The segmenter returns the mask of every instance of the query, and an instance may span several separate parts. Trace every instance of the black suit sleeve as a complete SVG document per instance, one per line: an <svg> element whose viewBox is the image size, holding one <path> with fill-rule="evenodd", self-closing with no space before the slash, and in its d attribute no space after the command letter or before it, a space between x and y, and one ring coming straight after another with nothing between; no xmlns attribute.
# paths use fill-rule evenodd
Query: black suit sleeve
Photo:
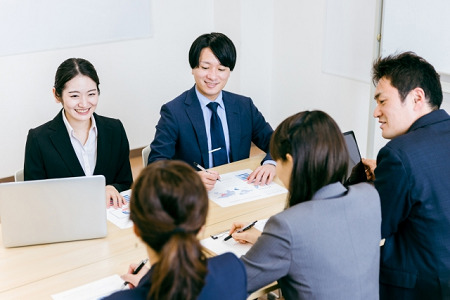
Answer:
<svg viewBox="0 0 450 300"><path fill-rule="evenodd" d="M112 162L115 167L110 171L115 172L113 179L106 175L107 180L106 184L113 186L120 192L130 189L132 184L133 180L130 162L129 157L129 144L125 130L122 123L119 120L120 142L118 143L119 149L117 156L117 162Z"/></svg>
<svg viewBox="0 0 450 300"><path fill-rule="evenodd" d="M44 159L42 155L41 150L38 144L39 139L36 135L34 130L32 128L28 133L25 150L24 173L24 180L32 180L47 179L47 175L45 169L44 163Z"/></svg>

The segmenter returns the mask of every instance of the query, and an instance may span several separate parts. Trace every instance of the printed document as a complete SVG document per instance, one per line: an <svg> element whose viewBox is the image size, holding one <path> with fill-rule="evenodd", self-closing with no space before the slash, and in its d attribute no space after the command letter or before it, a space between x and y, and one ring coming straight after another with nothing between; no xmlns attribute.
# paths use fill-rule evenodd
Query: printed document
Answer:
<svg viewBox="0 0 450 300"><path fill-rule="evenodd" d="M253 170L246 169L220 175L220 181L217 181L213 189L208 194L210 199L222 207L227 207L252 201L280 194L287 193L287 189L274 182L268 185L254 185L246 180Z"/></svg>
<svg viewBox="0 0 450 300"><path fill-rule="evenodd" d="M123 286L124 282L118 274L111 276L89 283L51 296L53 300L98 300L102 299L111 294L122 289L128 289L128 286Z"/></svg>
<svg viewBox="0 0 450 300"><path fill-rule="evenodd" d="M251 248L252 244L248 243L244 244L239 243L232 238L227 241L223 240L228 236L229 230L221 233L216 234L202 240L201 241L202 246L209 250L213 254L219 255L226 252L230 252L234 253L238 257L239 257L247 253L247 251ZM254 227L262 232L268 219L265 219L257 221Z"/></svg>
<svg viewBox="0 0 450 300"><path fill-rule="evenodd" d="M129 208L130 197L131 193L131 189L119 193L125 198L127 204L121 207L122 208L117 208L111 207L107 209L107 220L111 222L115 225L122 229L124 229L129 228L133 226L133 224L129 217L130 213Z"/></svg>

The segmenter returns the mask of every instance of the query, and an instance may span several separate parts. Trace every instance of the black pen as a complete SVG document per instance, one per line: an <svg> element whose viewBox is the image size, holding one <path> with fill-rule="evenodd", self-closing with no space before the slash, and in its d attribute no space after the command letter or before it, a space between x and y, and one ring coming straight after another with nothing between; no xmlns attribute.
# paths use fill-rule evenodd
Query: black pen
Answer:
<svg viewBox="0 0 450 300"><path fill-rule="evenodd" d="M254 222L241 229L236 232L239 233L240 233L250 229L254 226L257 221L254 221ZM227 235L229 236L225 237L224 241L226 241L230 239L231 237L232 239L232 235Z"/></svg>
<svg viewBox="0 0 450 300"><path fill-rule="evenodd" d="M138 273L144 266L148 261L148 257L147 259L142 260L140 264L138 266L133 272L132 274L134 275ZM125 281L123 285L125 286L130 283L127 281Z"/></svg>
<svg viewBox="0 0 450 300"><path fill-rule="evenodd" d="M209 173L210 173L209 171L204 168L204 167L199 164L195 162L193 162L194 166L201 170L206 172ZM217 180L220 181L221 181L219 177Z"/></svg>

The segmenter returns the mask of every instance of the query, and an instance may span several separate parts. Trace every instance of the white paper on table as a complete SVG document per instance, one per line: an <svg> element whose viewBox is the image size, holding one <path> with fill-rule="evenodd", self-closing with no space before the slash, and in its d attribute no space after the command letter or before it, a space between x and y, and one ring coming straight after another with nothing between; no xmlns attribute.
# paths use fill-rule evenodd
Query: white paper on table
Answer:
<svg viewBox="0 0 450 300"><path fill-rule="evenodd" d="M264 186L249 184L246 180L253 170L246 169L219 175L221 180L216 182L214 188L210 191L208 193L209 198L220 206L223 207L227 207L252 201L280 194L287 193L287 189L273 182L268 185L262 185Z"/></svg>
<svg viewBox="0 0 450 300"><path fill-rule="evenodd" d="M111 222L115 225L122 229L124 229L129 228L133 226L133 224L129 217L130 213L129 208L130 197L131 193L131 189L130 189L120 193L125 199L127 203L126 205L122 206L122 208L117 208L111 207L107 209L107 220Z"/></svg>
<svg viewBox="0 0 450 300"><path fill-rule="evenodd" d="M124 286L124 281L117 274L83 285L51 296L53 300L98 300L103 298L117 291L124 289L128 289L128 286Z"/></svg>
<svg viewBox="0 0 450 300"><path fill-rule="evenodd" d="M228 236L228 231L214 235L218 239L214 239L211 237L206 238L201 240L201 245L217 255L224 254L222 253L229 252L234 253L237 257L241 257L241 256L246 254L249 249L251 248L252 244L246 243L248 244L242 244L236 241L232 238L227 241L224 241L224 238ZM257 221L254 227L262 232L268 219L265 219Z"/></svg>

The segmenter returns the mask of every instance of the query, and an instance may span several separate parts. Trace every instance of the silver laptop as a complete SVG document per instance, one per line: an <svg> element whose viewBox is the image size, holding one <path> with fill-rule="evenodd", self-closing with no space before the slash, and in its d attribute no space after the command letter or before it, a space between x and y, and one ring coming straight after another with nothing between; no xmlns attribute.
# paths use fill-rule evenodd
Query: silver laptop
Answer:
<svg viewBox="0 0 450 300"><path fill-rule="evenodd" d="M103 175L77 177L17 182L0 184L0 209L3 243L4 247L12 247L96 238L105 237L107 232L105 193L105 179Z"/></svg>

